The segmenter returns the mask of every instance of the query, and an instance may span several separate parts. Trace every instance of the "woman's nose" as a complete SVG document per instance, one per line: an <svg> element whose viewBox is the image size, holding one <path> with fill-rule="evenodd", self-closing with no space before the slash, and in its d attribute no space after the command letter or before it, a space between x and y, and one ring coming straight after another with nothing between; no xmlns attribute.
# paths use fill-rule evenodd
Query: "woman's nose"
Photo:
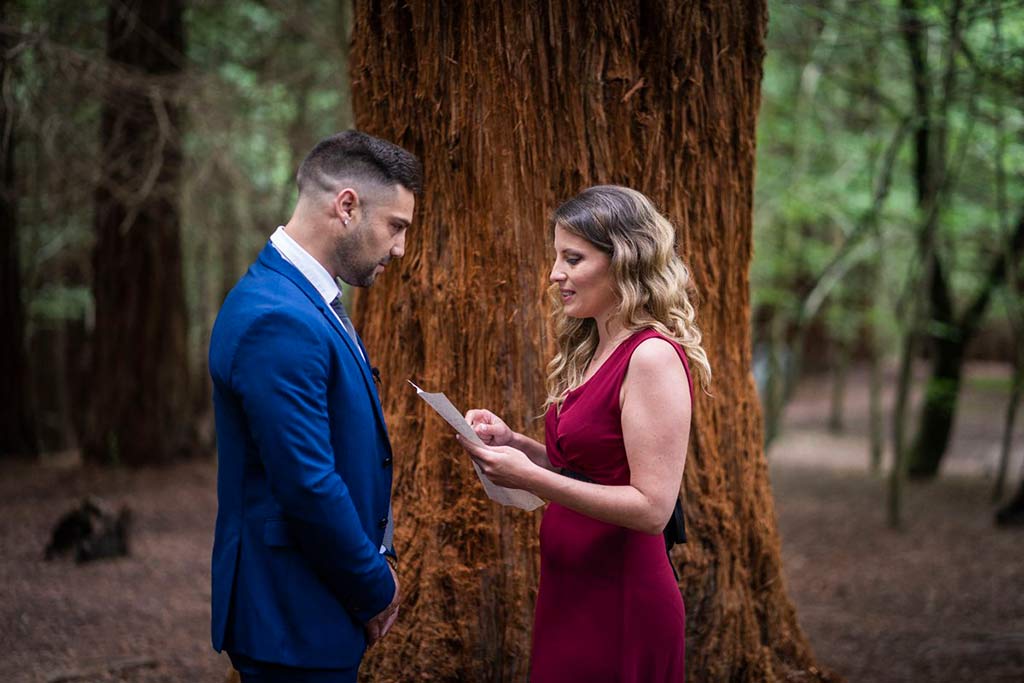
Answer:
<svg viewBox="0 0 1024 683"><path fill-rule="evenodd" d="M553 283L557 283L565 279L565 274L558 269L557 264L553 266L549 276L549 280Z"/></svg>

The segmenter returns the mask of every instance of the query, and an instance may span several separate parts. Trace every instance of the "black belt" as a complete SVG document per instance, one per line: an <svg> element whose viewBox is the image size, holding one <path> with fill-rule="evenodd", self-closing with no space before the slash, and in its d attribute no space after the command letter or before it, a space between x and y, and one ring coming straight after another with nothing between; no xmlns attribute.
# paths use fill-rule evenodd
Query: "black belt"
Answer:
<svg viewBox="0 0 1024 683"><path fill-rule="evenodd" d="M669 551L674 545L686 543L685 518L681 498L677 497L672 514L663 532L666 545L666 551ZM578 472L565 468L561 468L559 473L570 478L587 483L596 483L594 480Z"/></svg>

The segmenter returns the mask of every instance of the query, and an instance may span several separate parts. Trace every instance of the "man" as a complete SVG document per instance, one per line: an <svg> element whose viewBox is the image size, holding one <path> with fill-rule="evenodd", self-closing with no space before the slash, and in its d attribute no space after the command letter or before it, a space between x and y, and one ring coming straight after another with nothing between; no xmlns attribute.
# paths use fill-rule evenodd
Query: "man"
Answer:
<svg viewBox="0 0 1024 683"><path fill-rule="evenodd" d="M393 144L353 130L321 140L304 160L297 174L299 196L290 222L278 228L254 264L226 298L212 333L209 364L213 380L218 450L218 508L212 566L212 634L214 649L228 652L244 683L278 681L318 683L355 681L364 649L386 634L398 614L399 585L390 560L392 454L368 355L342 305L336 277L354 286L369 287L392 259L401 257L421 182L421 166L414 156Z"/></svg>

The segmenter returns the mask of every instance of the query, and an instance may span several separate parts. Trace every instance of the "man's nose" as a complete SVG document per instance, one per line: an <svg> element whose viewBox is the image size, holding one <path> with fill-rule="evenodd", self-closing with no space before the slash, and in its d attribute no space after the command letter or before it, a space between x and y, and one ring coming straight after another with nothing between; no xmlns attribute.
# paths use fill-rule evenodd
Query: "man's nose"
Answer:
<svg viewBox="0 0 1024 683"><path fill-rule="evenodd" d="M405 250L405 237L404 232L392 247L391 252L392 257L396 258L400 258L404 256Z"/></svg>

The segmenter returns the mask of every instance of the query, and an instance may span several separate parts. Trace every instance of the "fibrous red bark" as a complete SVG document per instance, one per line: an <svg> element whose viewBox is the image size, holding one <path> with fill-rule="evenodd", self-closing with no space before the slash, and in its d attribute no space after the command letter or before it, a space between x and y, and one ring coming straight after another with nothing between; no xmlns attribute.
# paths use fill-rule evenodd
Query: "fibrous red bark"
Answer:
<svg viewBox="0 0 1024 683"><path fill-rule="evenodd" d="M551 255L546 220L556 205L592 183L623 183L648 194L679 228L679 247L702 292L699 317L715 376L712 396L698 395L685 486L690 543L673 552L688 610L688 667L693 681L821 680L782 583L779 542L763 450L761 417L751 373L748 266L750 262L755 126L760 94L766 12L763 1L722 0L674 3L613 2L587 6L566 2L357 2L352 52L352 95L358 128L397 142L424 159L427 183L400 267L356 299L356 322L383 376L383 398L395 447L397 544L406 596L399 627L372 652L364 670L375 680L525 681L536 578L538 515L500 508L486 500L467 459L441 421L420 402L405 382L410 377L429 390L444 390L461 408L490 407L521 430L541 439L545 365L552 354L546 291Z"/></svg>

